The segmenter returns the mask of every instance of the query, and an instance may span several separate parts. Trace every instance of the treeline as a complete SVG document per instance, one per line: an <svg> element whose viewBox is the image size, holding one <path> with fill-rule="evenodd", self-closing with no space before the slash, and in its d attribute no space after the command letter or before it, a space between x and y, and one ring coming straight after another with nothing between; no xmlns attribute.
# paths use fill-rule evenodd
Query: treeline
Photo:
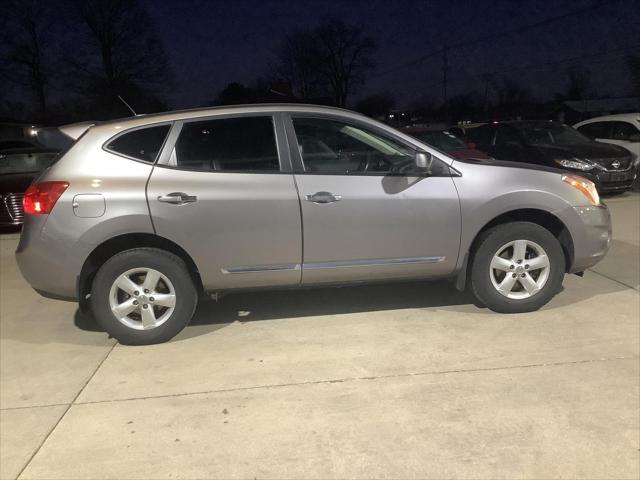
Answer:
<svg viewBox="0 0 640 480"><path fill-rule="evenodd" d="M130 113L118 96L127 100L136 111L147 113L168 109L167 94L180 83L179 72L172 72L166 53L141 0L5 0L5 6L0 12L3 27L0 31L0 118L50 123L116 118ZM276 47L266 70L256 72L256 80L247 84L231 81L211 98L209 105L274 102L307 102L354 108L370 116L383 116L397 107L395 95L388 90L361 97L366 78L375 70L376 42L363 28L330 18L319 22L315 28L295 30L285 34ZM543 115L547 112L550 102L598 97L592 86L589 70L578 66L566 69L566 86L552 98L541 101L512 79L503 75L485 76L472 91L451 96L444 103L436 85L425 96L415 92L416 100L405 106L421 118L447 120L500 118ZM632 94L640 95L640 55L629 55L627 64L634 85Z"/></svg>

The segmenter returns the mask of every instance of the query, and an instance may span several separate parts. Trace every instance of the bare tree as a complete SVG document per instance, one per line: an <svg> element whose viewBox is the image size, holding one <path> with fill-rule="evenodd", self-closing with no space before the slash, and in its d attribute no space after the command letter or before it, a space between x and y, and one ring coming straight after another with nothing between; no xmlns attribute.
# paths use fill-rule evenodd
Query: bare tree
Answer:
<svg viewBox="0 0 640 480"><path fill-rule="evenodd" d="M372 117L387 115L395 106L395 100L392 94L387 91L386 91L366 96L356 103L355 110Z"/></svg>
<svg viewBox="0 0 640 480"><path fill-rule="evenodd" d="M86 29L84 34L88 40L88 47L83 58L75 62L76 69L84 74L93 95L97 94L102 96L105 103L117 104L116 95L124 95L132 103L141 102L148 105L150 97L155 97L165 84L168 78L165 51L153 29L149 16L138 0L76 0L77 11Z"/></svg>
<svg viewBox="0 0 640 480"><path fill-rule="evenodd" d="M346 107L347 99L355 87L364 83L366 72L374 67L371 57L375 49L375 43L370 37L366 36L361 28L348 25L339 20L332 19L319 26L314 32L318 40L320 51L320 70L323 76L329 84L335 106Z"/></svg>
<svg viewBox="0 0 640 480"><path fill-rule="evenodd" d="M496 103L494 107L494 112L502 118L515 118L523 115L525 111L533 102L533 98L528 90L518 84L510 78L504 77L500 85L497 86Z"/></svg>
<svg viewBox="0 0 640 480"><path fill-rule="evenodd" d="M565 91L556 95L556 101L573 100L582 100L587 98L592 95L591 80L591 75L590 71L580 66L575 66L567 69L568 80L566 86Z"/></svg>
<svg viewBox="0 0 640 480"><path fill-rule="evenodd" d="M42 119L46 118L48 105L48 90L54 55L47 48L51 42L52 17L51 12L47 5L34 0L14 1L5 10L1 41L1 60L0 75L7 83L12 84L17 91L25 91L34 98L36 107L35 112L36 116Z"/></svg>
<svg viewBox="0 0 640 480"><path fill-rule="evenodd" d="M305 99L328 95L335 106L345 106L349 97L356 87L364 83L366 72L373 68L371 57L376 48L373 40L365 34L361 28L348 25L338 20L328 20L311 31L295 31L286 36L279 49L273 70L276 77L290 83L295 94Z"/></svg>
<svg viewBox="0 0 640 480"><path fill-rule="evenodd" d="M272 67L272 75L281 81L288 83L293 94L299 98L307 100L323 95L326 91L325 81L321 78L319 49L316 37L310 31L296 30L287 35L281 43L276 56L276 60Z"/></svg>

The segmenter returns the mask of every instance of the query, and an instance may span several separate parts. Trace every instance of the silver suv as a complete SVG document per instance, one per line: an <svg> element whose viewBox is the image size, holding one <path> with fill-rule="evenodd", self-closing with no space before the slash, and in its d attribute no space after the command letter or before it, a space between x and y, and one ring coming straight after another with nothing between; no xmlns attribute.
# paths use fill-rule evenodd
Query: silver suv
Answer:
<svg viewBox="0 0 640 480"><path fill-rule="evenodd" d="M25 224L16 254L23 276L43 296L78 301L82 308L90 306L100 326L124 344L147 344L168 341L189 323L201 295L237 289L328 284L397 279L451 277L459 290L468 284L479 301L495 311L508 313L531 311L545 305L560 289L565 273L580 273L604 257L612 234L608 209L601 204L592 182L558 170L490 160L455 160L418 140L358 114L339 109L299 105L254 105L186 111L135 117L68 130L78 141L29 188L24 198Z"/></svg>

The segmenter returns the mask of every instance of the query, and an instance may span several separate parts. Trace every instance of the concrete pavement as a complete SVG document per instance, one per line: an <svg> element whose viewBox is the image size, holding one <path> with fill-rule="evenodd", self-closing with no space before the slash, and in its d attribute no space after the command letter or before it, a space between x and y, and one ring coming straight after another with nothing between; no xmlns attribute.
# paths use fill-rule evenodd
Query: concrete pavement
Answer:
<svg viewBox="0 0 640 480"><path fill-rule="evenodd" d="M640 272L640 194L628 194L607 200L614 218L614 240L609 256L584 277L566 276L563 292L539 313L505 316L478 308L444 281L300 291L237 294L200 306L193 323L171 343L143 348L118 346L69 303L46 300L33 293L17 273L12 254L17 241L14 235L0 238L0 353L1 357L0 476L4 478L409 478L638 478L640 474L639 364Z"/></svg>

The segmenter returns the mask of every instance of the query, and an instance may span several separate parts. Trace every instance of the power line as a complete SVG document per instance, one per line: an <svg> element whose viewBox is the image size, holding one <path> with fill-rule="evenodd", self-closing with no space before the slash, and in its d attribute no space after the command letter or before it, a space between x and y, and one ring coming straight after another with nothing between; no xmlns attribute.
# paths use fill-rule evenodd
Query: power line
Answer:
<svg viewBox="0 0 640 480"><path fill-rule="evenodd" d="M540 70L546 67L554 66L559 64L568 63L594 58L607 55L618 54L613 57L595 63L601 63L620 58L625 52L629 52L640 48L640 43L633 46L610 50L603 52L566 58L541 63L531 64L490 72L486 72L478 74L474 74L464 75L460 78L454 79L453 82L459 82L470 78L481 77L490 77L521 70ZM435 85L439 85L438 81Z"/></svg>
<svg viewBox="0 0 640 480"><path fill-rule="evenodd" d="M479 37L473 40L463 41L453 44L447 46L448 49L465 47L495 39L538 28L547 24L585 13L605 6L612 2L602 1L587 7L572 11L523 26L500 32ZM373 75L369 78L377 78L399 70L413 66L433 57L443 54L444 47L428 53L409 61Z"/></svg>

